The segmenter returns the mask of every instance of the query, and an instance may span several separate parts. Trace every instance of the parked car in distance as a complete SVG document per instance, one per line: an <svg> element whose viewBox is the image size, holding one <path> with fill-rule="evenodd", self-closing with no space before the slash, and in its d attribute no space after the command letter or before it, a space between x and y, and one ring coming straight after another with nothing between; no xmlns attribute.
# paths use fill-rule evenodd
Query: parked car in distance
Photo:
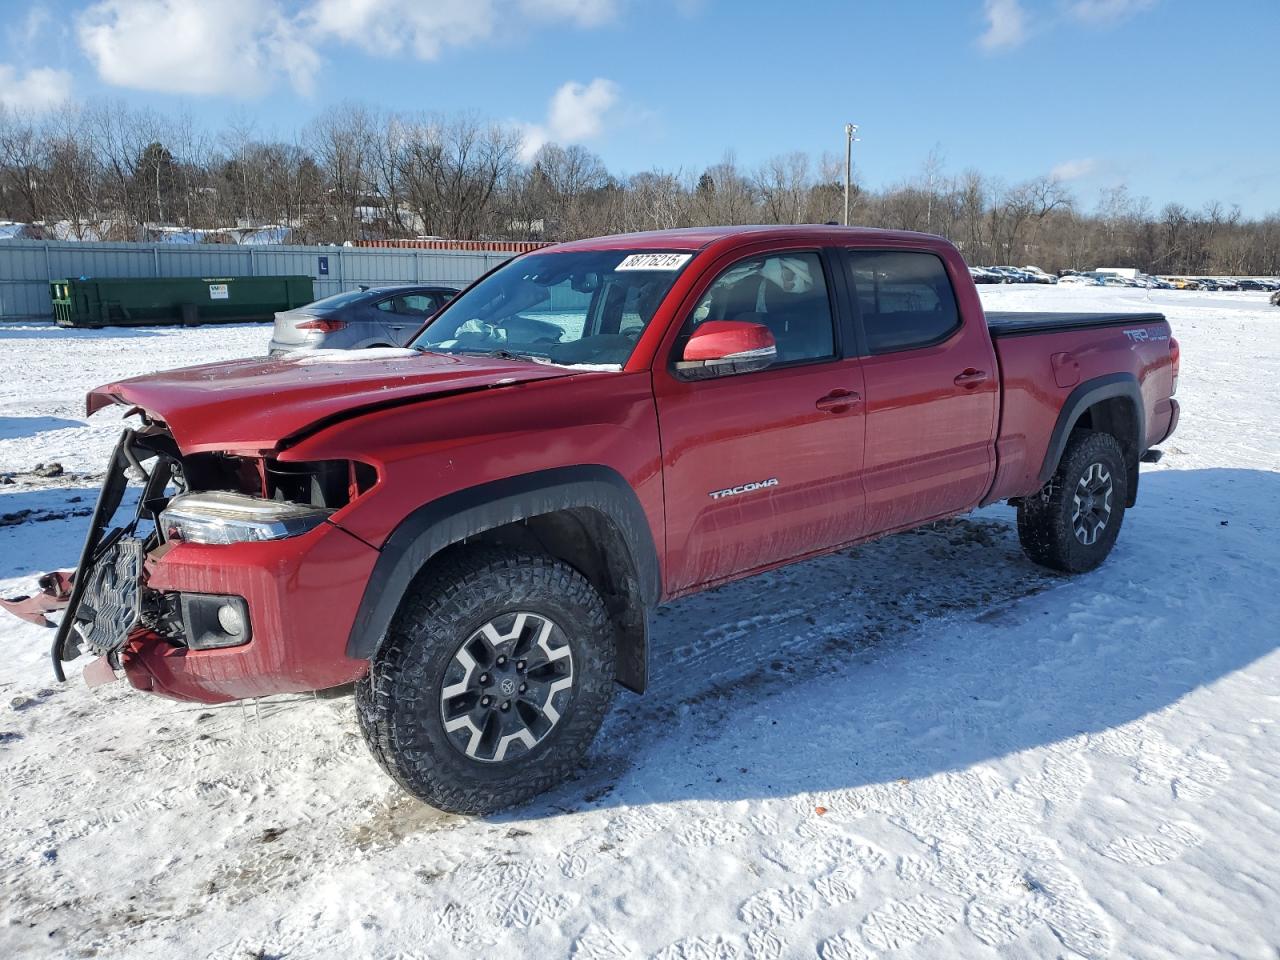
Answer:
<svg viewBox="0 0 1280 960"><path fill-rule="evenodd" d="M1269 288L1261 281L1249 278L1242 278L1236 281L1239 290L1244 291L1263 291Z"/></svg>
<svg viewBox="0 0 1280 960"><path fill-rule="evenodd" d="M1159 312L986 313L959 250L939 236L831 226L688 228L575 241L525 254L492 271L434 316L402 354L352 362L333 354L216 363L110 383L89 393L88 411L121 404L137 427L123 430L96 507L54 646L55 665L94 652L85 676L201 704L354 685L356 717L375 759L406 791L448 812L491 813L551 788L577 769L619 685L642 693L654 660L679 656L678 646L650 643L649 623L656 605L787 564L1005 500L1017 508L1017 535L1031 561L1066 574L1093 570L1106 560L1141 489L1139 467L1177 427L1179 347ZM1123 554L1103 585L1152 574L1145 552ZM131 464L145 495L123 501Z"/></svg>
<svg viewBox="0 0 1280 960"><path fill-rule="evenodd" d="M276 356L303 349L354 349L402 346L437 312L459 292L456 287L436 285L363 286L328 297L295 309L276 313L269 355Z"/></svg>
<svg viewBox="0 0 1280 960"><path fill-rule="evenodd" d="M1277 289L1271 296L1269 299L1271 304L1275 306L1280 306L1280 289Z"/></svg>
<svg viewBox="0 0 1280 960"><path fill-rule="evenodd" d="M1022 272L1030 278L1032 282L1044 284L1055 284L1059 278L1050 274L1038 267L1033 265L1029 265L1021 268Z"/></svg>
<svg viewBox="0 0 1280 960"><path fill-rule="evenodd" d="M1079 286L1102 286L1101 282L1096 277L1081 273L1073 273L1061 277L1058 281L1058 285Z"/></svg>
<svg viewBox="0 0 1280 960"><path fill-rule="evenodd" d="M976 284L999 284L1008 282L1004 275L984 267L970 267L969 270L971 276Z"/></svg>

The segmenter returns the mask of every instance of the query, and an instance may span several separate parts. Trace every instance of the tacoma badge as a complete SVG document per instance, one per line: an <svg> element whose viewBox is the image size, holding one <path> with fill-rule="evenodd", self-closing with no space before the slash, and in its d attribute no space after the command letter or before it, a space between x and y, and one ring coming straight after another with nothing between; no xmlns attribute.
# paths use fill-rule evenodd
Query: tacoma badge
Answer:
<svg viewBox="0 0 1280 960"><path fill-rule="evenodd" d="M763 489L778 486L778 478L770 478L762 481L749 483L733 487L710 492L709 496L714 499L738 495Z"/></svg>

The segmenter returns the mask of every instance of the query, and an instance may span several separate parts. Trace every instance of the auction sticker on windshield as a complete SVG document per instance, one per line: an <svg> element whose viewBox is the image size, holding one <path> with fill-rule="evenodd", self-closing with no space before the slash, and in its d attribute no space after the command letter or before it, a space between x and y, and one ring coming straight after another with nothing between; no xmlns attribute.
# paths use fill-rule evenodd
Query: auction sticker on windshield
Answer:
<svg viewBox="0 0 1280 960"><path fill-rule="evenodd" d="M618 264L614 271L672 271L680 269L693 255L689 253L639 253L629 255Z"/></svg>

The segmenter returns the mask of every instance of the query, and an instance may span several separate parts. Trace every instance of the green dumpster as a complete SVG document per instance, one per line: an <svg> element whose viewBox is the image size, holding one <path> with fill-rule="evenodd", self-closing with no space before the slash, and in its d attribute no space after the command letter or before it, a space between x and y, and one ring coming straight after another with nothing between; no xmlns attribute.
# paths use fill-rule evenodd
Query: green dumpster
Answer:
<svg viewBox="0 0 1280 960"><path fill-rule="evenodd" d="M291 309L312 302L314 298L312 278L305 276L259 276L255 277L190 278L83 278L52 281L50 287L55 322L62 327L88 327L269 321L275 312Z"/></svg>

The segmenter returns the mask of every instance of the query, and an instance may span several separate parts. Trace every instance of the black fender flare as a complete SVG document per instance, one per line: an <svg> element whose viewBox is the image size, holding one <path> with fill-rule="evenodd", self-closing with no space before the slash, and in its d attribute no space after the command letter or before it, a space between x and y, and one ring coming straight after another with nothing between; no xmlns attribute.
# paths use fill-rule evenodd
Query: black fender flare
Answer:
<svg viewBox="0 0 1280 960"><path fill-rule="evenodd" d="M361 600L348 639L346 654L353 659L371 659L376 655L404 595L414 577L430 559L445 548L498 527L561 510L589 508L601 512L618 530L627 550L644 611L656 605L660 596L660 572L658 555L647 517L633 489L617 471L604 465L576 465L523 474L460 490L425 504L404 518L383 544ZM624 686L642 693L647 677L647 616L640 616L638 626L621 639L618 660L618 679Z"/></svg>
<svg viewBox="0 0 1280 960"><path fill-rule="evenodd" d="M1145 411L1137 378L1132 373L1117 373L1091 379L1075 387L1063 403L1054 426L1038 478L1039 487L1045 485L1054 474L1065 450L1071 431L1085 411L1099 402L1121 396L1131 402L1136 422L1137 436L1137 449L1133 467L1134 475L1130 484L1130 500L1136 492L1137 484L1136 464L1146 449Z"/></svg>

